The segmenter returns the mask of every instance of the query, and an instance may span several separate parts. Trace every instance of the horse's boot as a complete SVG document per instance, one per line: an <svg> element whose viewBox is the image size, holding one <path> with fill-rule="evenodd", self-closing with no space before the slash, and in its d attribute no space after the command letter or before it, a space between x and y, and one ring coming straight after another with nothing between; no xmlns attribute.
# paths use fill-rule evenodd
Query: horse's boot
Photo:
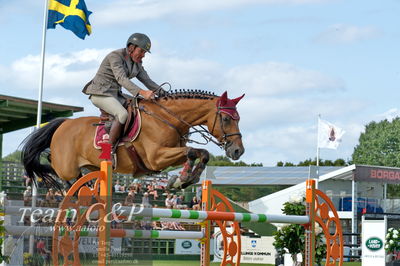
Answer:
<svg viewBox="0 0 400 266"><path fill-rule="evenodd" d="M122 124L117 120L119 119L114 119L114 120L112 123L109 135L109 141L112 146L111 155L113 167L115 169L117 165L117 158L116 153L118 146L119 140L124 124Z"/></svg>

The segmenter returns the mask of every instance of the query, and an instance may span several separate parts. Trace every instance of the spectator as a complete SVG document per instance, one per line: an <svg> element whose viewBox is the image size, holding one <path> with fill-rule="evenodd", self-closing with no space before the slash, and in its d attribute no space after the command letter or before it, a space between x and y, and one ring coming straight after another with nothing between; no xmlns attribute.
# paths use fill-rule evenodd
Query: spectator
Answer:
<svg viewBox="0 0 400 266"><path fill-rule="evenodd" d="M173 208L177 208L177 204L178 198L176 194L174 196L173 194L172 200L172 204Z"/></svg>
<svg viewBox="0 0 400 266"><path fill-rule="evenodd" d="M27 175L25 171L23 176L25 185L27 187L31 185L31 181L32 181Z"/></svg>
<svg viewBox="0 0 400 266"><path fill-rule="evenodd" d="M200 210L201 208L200 203L195 195L189 204L189 207L194 210Z"/></svg>
<svg viewBox="0 0 400 266"><path fill-rule="evenodd" d="M168 194L165 200L165 207L168 208L173 208L173 206L172 195L170 194Z"/></svg>
<svg viewBox="0 0 400 266"><path fill-rule="evenodd" d="M188 206L184 204L184 197L185 196L181 195L177 198L176 203L177 201L176 208L181 209L183 209L187 207Z"/></svg>
<svg viewBox="0 0 400 266"><path fill-rule="evenodd" d="M157 224L157 221L153 221L152 224L152 230L162 230L162 227Z"/></svg>
<svg viewBox="0 0 400 266"><path fill-rule="evenodd" d="M142 203L143 207L148 208L152 207L151 206L149 199L149 195L146 191L143 195L142 199Z"/></svg>
<svg viewBox="0 0 400 266"><path fill-rule="evenodd" d="M170 226L171 230L182 231L186 230L185 229L179 222L174 221L170 223Z"/></svg>
<svg viewBox="0 0 400 266"><path fill-rule="evenodd" d="M124 202L124 206L133 206L134 204L134 193L133 191L129 191L127 196L126 197Z"/></svg>
<svg viewBox="0 0 400 266"><path fill-rule="evenodd" d="M114 184L114 189L116 193L120 193L125 192L125 187L121 185L120 184L119 180L117 180L115 186Z"/></svg>
<svg viewBox="0 0 400 266"><path fill-rule="evenodd" d="M53 206L55 207L57 202L56 200L55 193L53 188L50 188L46 195L46 200L49 205L49 206Z"/></svg>
<svg viewBox="0 0 400 266"><path fill-rule="evenodd" d="M27 204L31 203L32 199L32 190L30 186L29 185L23 193L24 206L25 205L29 205Z"/></svg>
<svg viewBox="0 0 400 266"><path fill-rule="evenodd" d="M157 200L158 196L158 194L157 189L156 191L154 187L151 183L148 187L148 191L149 195L153 195L153 199L156 200Z"/></svg>
<svg viewBox="0 0 400 266"><path fill-rule="evenodd" d="M63 200L63 196L61 192L62 191L56 190L54 194L55 198L57 202L61 202Z"/></svg>
<svg viewBox="0 0 400 266"><path fill-rule="evenodd" d="M38 254L41 255L41 256L43 260L43 265L50 265L50 257L51 253L50 251L46 249L44 240L43 239L39 239L36 246Z"/></svg>

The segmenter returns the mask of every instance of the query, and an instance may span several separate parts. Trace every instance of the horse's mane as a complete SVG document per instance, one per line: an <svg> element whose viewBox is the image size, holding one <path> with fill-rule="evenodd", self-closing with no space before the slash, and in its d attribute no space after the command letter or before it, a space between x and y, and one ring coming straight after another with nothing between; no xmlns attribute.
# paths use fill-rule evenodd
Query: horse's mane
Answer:
<svg viewBox="0 0 400 266"><path fill-rule="evenodd" d="M198 90L189 90L181 89L179 90L171 90L167 92L164 92L159 95L159 99L165 99L163 100L174 99L213 99L218 96L213 93L213 92Z"/></svg>

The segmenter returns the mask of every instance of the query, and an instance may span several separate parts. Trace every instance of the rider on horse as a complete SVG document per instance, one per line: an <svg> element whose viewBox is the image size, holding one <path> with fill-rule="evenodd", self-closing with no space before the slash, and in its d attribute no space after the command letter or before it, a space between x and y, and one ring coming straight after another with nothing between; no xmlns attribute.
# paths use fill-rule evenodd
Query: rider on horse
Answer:
<svg viewBox="0 0 400 266"><path fill-rule="evenodd" d="M138 33L133 33L127 41L126 48L116 50L108 54L102 62L95 76L84 88L83 93L87 94L94 105L113 116L114 118L109 135L109 142L112 146L112 154L114 159L117 143L122 131L128 116L127 110L122 106L127 98L121 91L121 86L126 89L135 97L140 95L145 99L151 99L155 97L155 91L160 90L160 86L151 79L141 64L146 52L150 53L151 43L149 37L144 34ZM151 90L144 90L139 87L130 80L135 77Z"/></svg>

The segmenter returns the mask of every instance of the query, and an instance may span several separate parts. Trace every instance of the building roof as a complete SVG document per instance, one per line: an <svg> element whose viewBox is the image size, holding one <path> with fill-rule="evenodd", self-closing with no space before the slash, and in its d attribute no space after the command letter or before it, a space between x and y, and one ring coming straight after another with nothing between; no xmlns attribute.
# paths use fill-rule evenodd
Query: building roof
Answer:
<svg viewBox="0 0 400 266"><path fill-rule="evenodd" d="M246 185L250 186L255 185L295 185L304 182L309 176L312 178L316 177L316 166L298 167L236 167L214 166L207 166L203 172L200 179L199 184L205 179L212 180L213 185ZM319 175L321 176L340 169L344 167L329 167L323 166L319 168ZM175 170L168 173L179 175L180 168Z"/></svg>
<svg viewBox="0 0 400 266"><path fill-rule="evenodd" d="M37 119L37 114L38 102L34 100L3 95L0 94L0 134L6 133L24 128L36 125ZM51 103L47 102L42 102L42 123L47 122L58 117L68 117L73 115L73 113L83 111L82 107L71 106Z"/></svg>

